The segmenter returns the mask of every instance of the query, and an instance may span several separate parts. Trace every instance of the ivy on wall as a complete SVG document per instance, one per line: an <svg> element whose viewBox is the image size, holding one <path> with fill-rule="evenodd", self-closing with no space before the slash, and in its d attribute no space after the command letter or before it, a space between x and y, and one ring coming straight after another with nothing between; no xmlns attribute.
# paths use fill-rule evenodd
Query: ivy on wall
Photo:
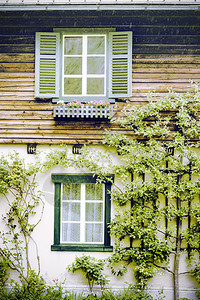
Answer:
<svg viewBox="0 0 200 300"><path fill-rule="evenodd" d="M18 154L1 157L0 178L0 192L7 200L9 210L3 218L8 230L6 233L1 232L1 239L4 245L0 249L0 256L6 260L10 267L18 271L21 277L25 280L31 269L27 250L32 237L32 233L41 218L34 225L29 220L40 204L42 214L43 205L41 192L37 190L36 177L37 173L46 171L57 164L62 165L66 168L71 167L88 169L99 176L99 182L109 173L115 173L119 178L121 182L120 186L113 185L112 200L116 206L116 213L110 225L110 231L115 241L115 250L109 261L113 274L123 275L128 266L132 266L139 288L144 288L150 278L154 276L156 271L160 268L172 275L174 284L174 300L179 299L179 266L182 253L188 252L188 272L199 280L199 262L196 255L199 251L200 235L200 209L199 204L200 184L199 180L200 168L199 150L200 142L200 93L198 84L193 84L191 90L184 94L169 92L165 98L157 100L151 94L149 104L139 108L128 104L124 112L125 117L119 121L126 134L118 133L107 133L103 142L108 146L116 148L120 164L115 165L107 153L84 148L81 156L72 155L67 152L67 148L63 146L59 149L53 149L41 159L41 153L36 156L37 164L26 166ZM174 265L170 269L168 262L173 255ZM22 260L22 253L26 253L26 267ZM9 191L13 196L13 201L7 196ZM121 268L117 268L118 264L124 263Z"/></svg>
<svg viewBox="0 0 200 300"><path fill-rule="evenodd" d="M200 232L200 208L199 204L200 188L199 176L200 172L199 146L200 130L200 93L198 84L193 84L191 90L184 94L170 92L165 98L155 101L152 95L149 104L140 108L128 106L125 111L125 116L121 121L122 128L131 129L132 137L118 133L109 133L104 140L107 145L116 147L119 154L119 158L123 164L114 168L114 172L118 174L123 181L123 188L113 190L112 197L118 208L113 220L110 225L111 234L115 239L115 253L111 256L110 261L113 273L122 274L128 265L133 265L135 277L140 287L144 287L149 279L153 277L157 269L160 268L172 274L174 285L174 300L179 299L179 279L181 275L179 270L181 254L187 252L189 261L194 263L190 265L190 271L195 266L194 270L189 272L199 272L199 261L195 259L195 254L199 252ZM115 271L113 265L124 261L124 267ZM170 268L167 262L173 257L174 265ZM129 245L125 241L129 238Z"/></svg>
<svg viewBox="0 0 200 300"><path fill-rule="evenodd" d="M6 156L2 155L0 161L0 195L6 199L7 203L7 209L2 217L6 229L0 231L0 237L1 241L0 250L0 258L4 263L4 268L6 264L11 269L17 271L21 280L27 282L31 271L31 267L29 254L30 242L32 247L35 247L37 264L38 264L38 275L40 270L40 265L37 245L32 236L32 232L41 220L44 208L44 205L42 199L42 192L38 190L37 186L36 177L38 170L39 170L37 165L26 166L24 159L20 158L19 154L15 153L11 153ZM40 206L40 214L36 214L40 217L31 222L31 218L35 215L38 210L38 206Z"/></svg>

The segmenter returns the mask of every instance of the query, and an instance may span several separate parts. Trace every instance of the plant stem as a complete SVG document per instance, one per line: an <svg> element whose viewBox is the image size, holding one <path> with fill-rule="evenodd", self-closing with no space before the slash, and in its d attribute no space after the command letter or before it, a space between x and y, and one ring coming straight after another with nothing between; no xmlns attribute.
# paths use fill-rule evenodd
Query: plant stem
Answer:
<svg viewBox="0 0 200 300"><path fill-rule="evenodd" d="M174 260L174 270L173 275L174 293L174 300L179 300L179 268L180 260L181 242L181 231L182 223L181 219L177 214L176 219L176 242ZM179 210L181 207L181 200L178 196L177 198L177 209ZM177 179L177 186L180 180L180 176L178 174Z"/></svg>

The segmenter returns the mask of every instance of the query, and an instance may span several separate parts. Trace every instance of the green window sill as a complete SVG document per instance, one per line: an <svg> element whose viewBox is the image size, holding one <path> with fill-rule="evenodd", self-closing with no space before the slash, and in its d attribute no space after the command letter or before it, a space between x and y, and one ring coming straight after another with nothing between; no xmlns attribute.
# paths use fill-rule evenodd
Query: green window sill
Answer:
<svg viewBox="0 0 200 300"><path fill-rule="evenodd" d="M65 244L61 244L59 245L52 245L51 247L51 251L84 251L91 252L111 252L113 251L113 247L112 246L96 245L87 245L83 244L79 245Z"/></svg>

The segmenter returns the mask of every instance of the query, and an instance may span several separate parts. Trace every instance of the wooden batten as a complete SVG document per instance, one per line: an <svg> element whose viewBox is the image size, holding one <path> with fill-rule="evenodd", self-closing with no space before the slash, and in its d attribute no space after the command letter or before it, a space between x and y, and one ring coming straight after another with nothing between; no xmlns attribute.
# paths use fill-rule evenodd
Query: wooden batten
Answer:
<svg viewBox="0 0 200 300"><path fill-rule="evenodd" d="M57 144L63 143L72 144L101 144L105 129L124 132L119 125L111 120L73 120L57 119L53 117L53 105L50 99L34 99L35 74L35 32L52 32L54 28L76 27L101 28L113 28L124 31L132 30L133 34L132 87L132 97L129 101L134 105L139 106L147 104L147 95L149 91L155 91L155 98L164 97L170 89L182 93L186 92L190 84L190 80L200 82L200 29L198 25L200 21L200 11L184 11L180 12L172 11L165 12L153 11L126 11L121 12L113 11L95 12L97 11L82 12L80 17L80 12L73 11L43 12L0 12L0 137L0 143L28 144L26 143ZM113 110L114 119L121 116L126 101L117 98ZM127 131L127 135L131 136L131 131Z"/></svg>

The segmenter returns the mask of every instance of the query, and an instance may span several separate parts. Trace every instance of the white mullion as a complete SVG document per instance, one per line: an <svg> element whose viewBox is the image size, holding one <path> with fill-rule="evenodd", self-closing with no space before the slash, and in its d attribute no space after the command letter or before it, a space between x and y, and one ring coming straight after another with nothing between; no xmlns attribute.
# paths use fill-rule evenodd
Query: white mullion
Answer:
<svg viewBox="0 0 200 300"><path fill-rule="evenodd" d="M81 184L81 210L80 227L80 242L83 243L85 242L85 184Z"/></svg>
<svg viewBox="0 0 200 300"><path fill-rule="evenodd" d="M82 58L82 95L85 96L86 96L87 92L87 37L88 37L87 35L83 35L83 41Z"/></svg>

